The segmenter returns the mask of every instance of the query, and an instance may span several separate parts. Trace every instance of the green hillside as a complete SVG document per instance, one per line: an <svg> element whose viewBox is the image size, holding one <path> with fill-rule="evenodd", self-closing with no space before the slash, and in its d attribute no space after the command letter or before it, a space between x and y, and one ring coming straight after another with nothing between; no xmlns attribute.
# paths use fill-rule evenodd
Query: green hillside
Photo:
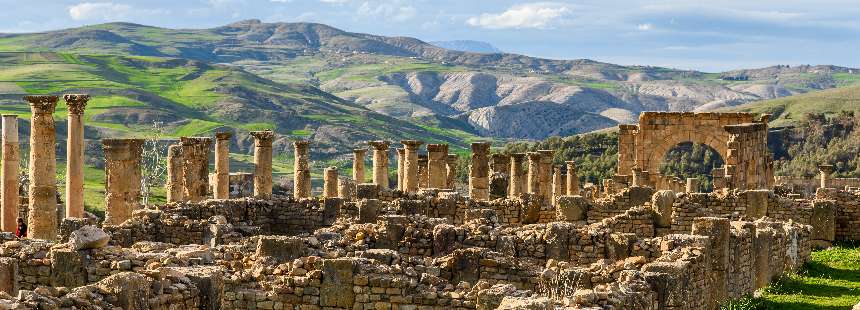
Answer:
<svg viewBox="0 0 860 310"><path fill-rule="evenodd" d="M803 120L804 116L809 113L824 114L827 116L834 116L839 114L843 111L860 111L860 84L850 86L815 92L771 100L750 103L734 107L723 109L720 111L752 112L753 113L768 113L773 115L771 125L775 127L791 125L795 125Z"/></svg>

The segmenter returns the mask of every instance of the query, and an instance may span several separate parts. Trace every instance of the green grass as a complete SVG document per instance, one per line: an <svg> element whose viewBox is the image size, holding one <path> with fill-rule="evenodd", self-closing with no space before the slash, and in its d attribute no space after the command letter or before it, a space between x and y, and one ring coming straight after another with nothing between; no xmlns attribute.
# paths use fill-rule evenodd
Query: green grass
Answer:
<svg viewBox="0 0 860 310"><path fill-rule="evenodd" d="M826 250L814 251L811 256L811 260L804 265L798 272L785 275L761 291L760 297L742 299L723 306L724 309L850 309L860 301L860 244L840 244Z"/></svg>
<svg viewBox="0 0 860 310"><path fill-rule="evenodd" d="M778 99L755 102L728 108L718 110L718 112L730 111L737 112L766 113L773 115L770 125L776 127L790 125L802 119L806 113L824 113L828 115L834 115L844 111L860 111L860 85L851 86L792 96Z"/></svg>

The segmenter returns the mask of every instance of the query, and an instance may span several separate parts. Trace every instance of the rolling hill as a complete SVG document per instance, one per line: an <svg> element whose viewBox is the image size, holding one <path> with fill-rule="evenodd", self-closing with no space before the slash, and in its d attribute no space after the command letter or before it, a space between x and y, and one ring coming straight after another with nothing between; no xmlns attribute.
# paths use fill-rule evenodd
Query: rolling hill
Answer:
<svg viewBox="0 0 860 310"><path fill-rule="evenodd" d="M764 113L773 114L771 126L780 127L794 125L803 120L807 113L820 113L830 116L838 115L843 111L849 111L860 112L860 85L855 85L846 87L827 90L771 100L750 103L721 110L728 111L760 113Z"/></svg>

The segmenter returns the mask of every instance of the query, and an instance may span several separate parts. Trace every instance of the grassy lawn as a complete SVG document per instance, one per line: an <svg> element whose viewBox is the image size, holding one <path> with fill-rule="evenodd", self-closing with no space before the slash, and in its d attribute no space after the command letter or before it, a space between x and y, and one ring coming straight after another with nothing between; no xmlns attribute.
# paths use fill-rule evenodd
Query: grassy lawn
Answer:
<svg viewBox="0 0 860 310"><path fill-rule="evenodd" d="M838 245L826 250L812 252L811 261L805 264L803 268L796 273L787 275L780 279L761 291L760 297L739 302L732 307L726 307L722 309L850 309L860 301L860 243Z"/></svg>

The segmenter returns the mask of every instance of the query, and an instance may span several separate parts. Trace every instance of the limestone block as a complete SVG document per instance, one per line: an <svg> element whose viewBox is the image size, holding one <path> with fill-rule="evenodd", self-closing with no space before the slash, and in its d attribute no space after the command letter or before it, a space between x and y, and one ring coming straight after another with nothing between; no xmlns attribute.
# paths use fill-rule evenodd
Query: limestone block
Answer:
<svg viewBox="0 0 860 310"><path fill-rule="evenodd" d="M117 299L114 305L123 309L148 309L148 302L152 292L150 288L152 284L152 279L142 274L133 272L122 272L108 277L97 283L100 290L104 293L114 296Z"/></svg>
<svg viewBox="0 0 860 310"><path fill-rule="evenodd" d="M385 265L389 265L397 263L399 259L399 254L397 251L389 249L369 249L358 254L359 258L366 258L375 260Z"/></svg>
<svg viewBox="0 0 860 310"><path fill-rule="evenodd" d="M454 225L445 224L441 224L435 226L433 230L433 252L434 256L442 256L450 254L454 250L457 239L456 231Z"/></svg>
<svg viewBox="0 0 860 310"><path fill-rule="evenodd" d="M270 256L281 262L289 261L301 257L305 254L305 246L301 238L296 237L278 236L260 236L256 248L256 256L261 257L266 256Z"/></svg>
<svg viewBox="0 0 860 310"><path fill-rule="evenodd" d="M344 199L340 198L326 198L324 201L323 217L322 220L324 225L330 225L336 221L338 212L342 207L344 203Z"/></svg>
<svg viewBox="0 0 860 310"><path fill-rule="evenodd" d="M637 206L644 205L645 202L650 202L651 198L654 193L654 189L650 187L644 186L631 186L629 189L629 206Z"/></svg>
<svg viewBox="0 0 860 310"><path fill-rule="evenodd" d="M10 295L14 296L18 294L18 285L17 281L18 275L18 260L14 258L6 257L0 257L0 292L4 292Z"/></svg>
<svg viewBox="0 0 860 310"><path fill-rule="evenodd" d="M223 273L219 267L211 266L196 266L192 267L172 268L186 277L197 287L200 300L200 309L214 310L215 309L221 309L221 304L224 294Z"/></svg>
<svg viewBox="0 0 860 310"><path fill-rule="evenodd" d="M590 207L590 202L585 198L581 196L570 196L567 195L557 198L556 220L561 221L569 222L582 221L586 219L586 215Z"/></svg>
<svg viewBox="0 0 860 310"><path fill-rule="evenodd" d="M87 225L73 232L70 237L70 243L73 249L75 250L96 249L105 247L109 242L111 237L101 229L95 226Z"/></svg>
<svg viewBox="0 0 860 310"><path fill-rule="evenodd" d="M549 259L554 259L564 261L569 260L569 231L575 231L575 227L573 224L561 222L554 222L547 224L545 233L546 247L546 257Z"/></svg>
<svg viewBox="0 0 860 310"><path fill-rule="evenodd" d="M379 200L375 199L364 199L358 202L359 216L359 223L365 224L366 223L376 223L377 218L379 211Z"/></svg>
<svg viewBox="0 0 860 310"><path fill-rule="evenodd" d="M327 259L323 261L322 280L320 286L320 306L327 307L352 308L355 300L355 294L353 290L353 261L350 259Z"/></svg>
<svg viewBox="0 0 860 310"><path fill-rule="evenodd" d="M810 224L812 227L812 231L810 237L811 240L819 240L831 242L835 240L835 220L837 207L836 205L836 201L830 200L817 199L813 201L812 215L810 220Z"/></svg>
<svg viewBox="0 0 860 310"><path fill-rule="evenodd" d="M713 301L708 301L715 304L719 304L728 299L727 274L729 267L730 233L731 227L729 219L725 218L709 217L694 218L692 229L692 234L706 236L710 238L710 244L709 253L711 268L712 272L708 276L710 277L711 297L713 297Z"/></svg>
<svg viewBox="0 0 860 310"><path fill-rule="evenodd" d="M521 201L520 220L523 224L528 224L537 223L539 219L540 215L541 201L541 197L537 194L530 193L522 195Z"/></svg>
<svg viewBox="0 0 860 310"><path fill-rule="evenodd" d="M356 199L377 199L379 192L379 186L373 183L364 183L356 185Z"/></svg>
<svg viewBox="0 0 860 310"><path fill-rule="evenodd" d="M477 297L477 310L495 310L501 305L502 301L505 297L513 294L517 290L515 286L511 284L498 284L488 289L480 290Z"/></svg>
<svg viewBox="0 0 860 310"><path fill-rule="evenodd" d="M671 226L672 218L672 207L676 196L674 192L670 190L661 190L654 194L651 199L651 205L652 209L655 213L655 224L657 227L664 228Z"/></svg>
<svg viewBox="0 0 860 310"><path fill-rule="evenodd" d="M768 198L770 191L768 190L751 190L745 192L747 203L746 215L753 219L757 219L763 217L767 215L768 207Z"/></svg>

